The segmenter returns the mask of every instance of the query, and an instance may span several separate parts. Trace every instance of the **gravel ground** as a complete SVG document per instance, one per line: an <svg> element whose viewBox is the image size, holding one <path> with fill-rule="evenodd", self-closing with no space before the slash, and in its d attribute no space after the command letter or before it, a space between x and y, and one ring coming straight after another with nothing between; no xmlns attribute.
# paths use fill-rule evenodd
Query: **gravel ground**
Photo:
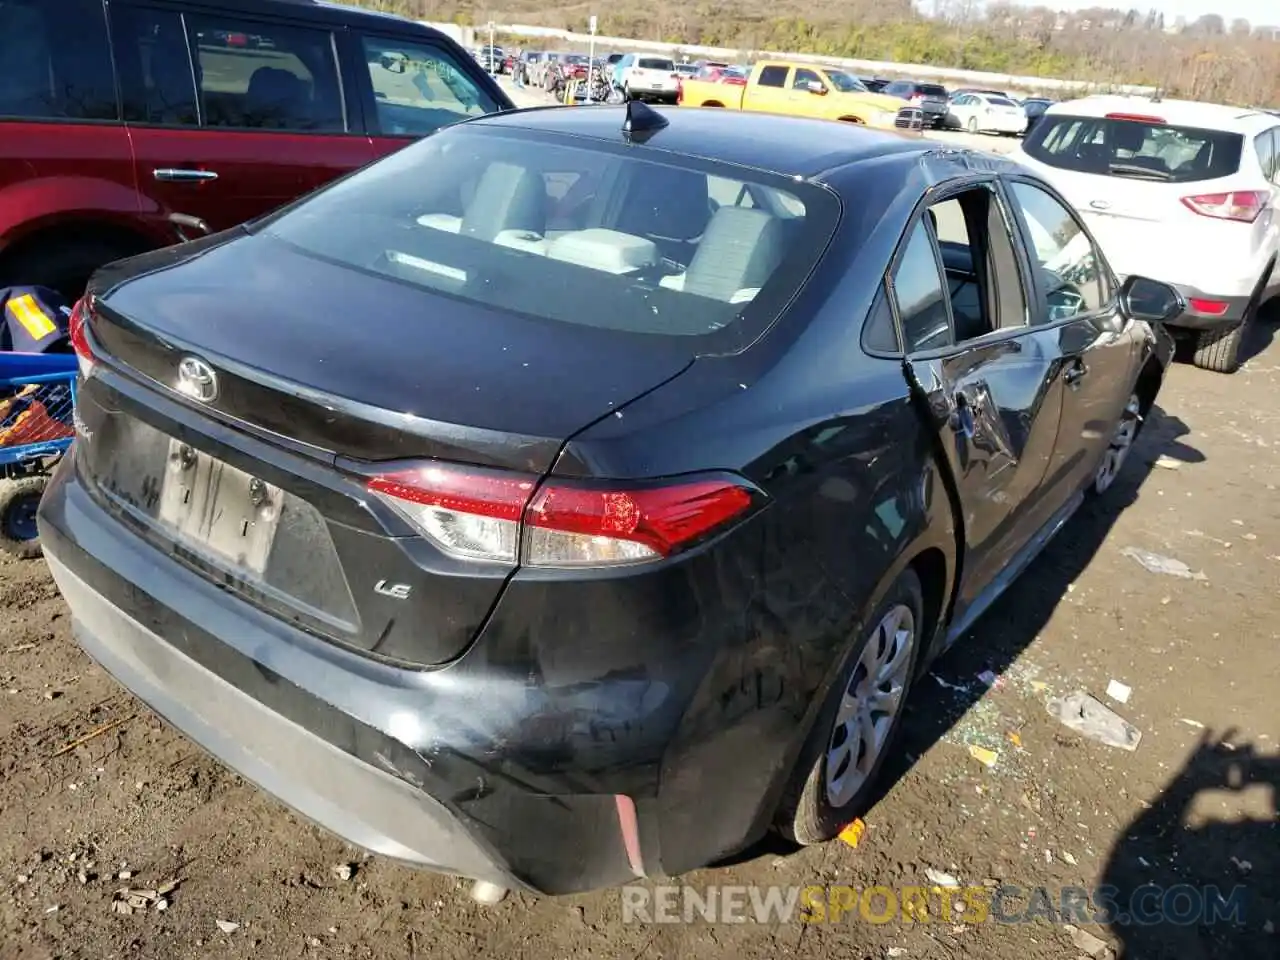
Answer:
<svg viewBox="0 0 1280 960"><path fill-rule="evenodd" d="M66 611L41 561L0 565L0 959L497 957L590 960L675 958L944 958L979 955L1005 960L1102 956L1205 958L1280 956L1278 753L1280 497L1280 367L1271 349L1228 378L1176 365L1120 482L1107 499L1077 516L1024 577L915 691L904 749L857 841L798 851L770 844L683 880L696 885L844 885L891 888L958 881L954 899L980 902L974 890L1045 888L1048 900L1002 893L986 923L969 914L937 915L953 894L931 899L930 922L907 922L877 901L845 923L625 923L618 890L557 901L513 896L492 909L473 905L460 882L368 859L299 819L212 761L118 688L72 643ZM1111 679L1132 687L1126 703L1106 701L1143 732L1136 751L1118 750L1076 735L1046 713L1051 697L1084 689L1102 698ZM1064 923L1054 910L1064 888L1112 884L1121 898L1148 883L1147 912L1162 903L1160 891L1187 884L1166 906L1189 923ZM114 912L112 898L120 887L154 890L173 879L165 911ZM1193 922L1206 883L1227 894L1239 924ZM1185 563L1189 577L1150 572L1124 551L1134 547ZM1255 337L1260 352L1276 333L1274 315ZM67 745L111 723L109 730L69 750Z"/></svg>

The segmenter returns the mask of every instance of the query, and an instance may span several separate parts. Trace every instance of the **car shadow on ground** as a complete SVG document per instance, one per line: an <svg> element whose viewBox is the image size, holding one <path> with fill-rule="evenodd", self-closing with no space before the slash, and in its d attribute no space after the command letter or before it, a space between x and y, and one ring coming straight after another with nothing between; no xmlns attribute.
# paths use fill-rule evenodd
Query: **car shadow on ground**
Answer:
<svg viewBox="0 0 1280 960"><path fill-rule="evenodd" d="M1241 361L1244 362L1262 355L1272 343L1280 326L1280 297L1275 297L1262 305L1258 313L1258 321L1247 327L1241 346Z"/></svg>
<svg viewBox="0 0 1280 960"><path fill-rule="evenodd" d="M1198 748L1155 801L1120 832L1102 875L1099 889L1109 893L1103 919L1120 945L1119 960L1174 957L1183 960L1276 956L1280 946L1280 784L1280 756L1258 756L1252 744L1233 744L1231 731L1219 738L1206 730ZM1221 820L1224 799L1227 808L1237 811L1232 821Z"/></svg>
<svg viewBox="0 0 1280 960"><path fill-rule="evenodd" d="M912 767L914 757L922 756L949 732L986 693L986 686L974 679L987 669L997 675L1005 673L1048 623L1055 609L1097 553L1118 517L1135 499L1160 457L1183 463L1203 463L1204 455L1181 440L1191 432L1182 419L1166 414L1157 403L1151 410L1123 471L1106 495L1088 500L1015 583L932 668L933 672L963 680L940 697L938 688L924 678L917 686L908 710L899 747L886 762L875 803Z"/></svg>

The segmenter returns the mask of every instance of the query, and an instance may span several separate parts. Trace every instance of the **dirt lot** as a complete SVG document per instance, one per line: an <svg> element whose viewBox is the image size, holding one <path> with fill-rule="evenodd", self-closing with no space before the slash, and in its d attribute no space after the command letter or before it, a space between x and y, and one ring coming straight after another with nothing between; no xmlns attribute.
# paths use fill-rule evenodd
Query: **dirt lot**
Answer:
<svg viewBox="0 0 1280 960"><path fill-rule="evenodd" d="M943 871L967 886L1045 887L1055 905L1064 886L1115 885L1121 900L1141 885L1194 885L1169 909L1192 914L1199 885L1240 886L1239 924L1092 924L1087 929L1128 958L1280 956L1280 707L1280 598L1280 352L1272 347L1230 378L1176 366L1117 489L1075 519L1020 582L916 691L904 751L855 848L841 842L799 852L772 845L686 879L690 884L848 884L863 887L927 884L925 870ZM1041 913L1037 923L884 922L656 925L623 922L618 891L552 902L514 896L493 909L474 906L459 882L370 860L298 819L211 761L120 690L75 648L64 608L41 561L0 566L0 959L525 957L555 960L808 957L1069 958L1107 953ZM1103 746L1069 732L1045 711L1048 698L1082 688L1102 697L1112 678L1133 687L1126 705L1110 704L1144 733L1134 753ZM180 878L164 912L113 913L111 899L119 887L153 888ZM1190 577L1149 572L1124 550L1147 550L1186 563ZM1262 352L1277 331L1275 309L1252 349ZM67 745L113 722L110 730L70 750ZM1021 915L1026 901L1013 897L1002 915ZM355 864L349 880L332 872L340 864ZM988 669L1001 678L993 687L977 677Z"/></svg>

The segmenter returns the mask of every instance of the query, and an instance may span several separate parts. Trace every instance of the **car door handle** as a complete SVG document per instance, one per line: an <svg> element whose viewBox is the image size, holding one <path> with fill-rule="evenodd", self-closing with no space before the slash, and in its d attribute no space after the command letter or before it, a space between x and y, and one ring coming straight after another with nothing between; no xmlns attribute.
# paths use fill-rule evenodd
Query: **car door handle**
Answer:
<svg viewBox="0 0 1280 960"><path fill-rule="evenodd" d="M1069 385L1073 386L1079 383L1088 373L1088 368L1083 362L1077 361L1067 368L1064 374L1064 382Z"/></svg>
<svg viewBox="0 0 1280 960"><path fill-rule="evenodd" d="M206 182L216 180L218 176L217 172L206 170L179 168L159 168L153 170L153 178L158 182L193 183Z"/></svg>

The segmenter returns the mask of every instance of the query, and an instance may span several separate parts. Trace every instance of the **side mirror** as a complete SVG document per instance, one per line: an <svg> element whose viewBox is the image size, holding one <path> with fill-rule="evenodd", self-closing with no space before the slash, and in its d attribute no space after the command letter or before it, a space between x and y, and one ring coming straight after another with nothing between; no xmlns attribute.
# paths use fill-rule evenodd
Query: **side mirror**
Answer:
<svg viewBox="0 0 1280 960"><path fill-rule="evenodd" d="M824 95L827 93L827 89L825 85L819 81L810 81L805 85L809 93L817 95Z"/></svg>
<svg viewBox="0 0 1280 960"><path fill-rule="evenodd" d="M1120 297L1126 313L1133 318L1153 323L1165 323L1180 317L1187 308L1186 299L1171 285L1139 276L1129 276L1121 286Z"/></svg>

